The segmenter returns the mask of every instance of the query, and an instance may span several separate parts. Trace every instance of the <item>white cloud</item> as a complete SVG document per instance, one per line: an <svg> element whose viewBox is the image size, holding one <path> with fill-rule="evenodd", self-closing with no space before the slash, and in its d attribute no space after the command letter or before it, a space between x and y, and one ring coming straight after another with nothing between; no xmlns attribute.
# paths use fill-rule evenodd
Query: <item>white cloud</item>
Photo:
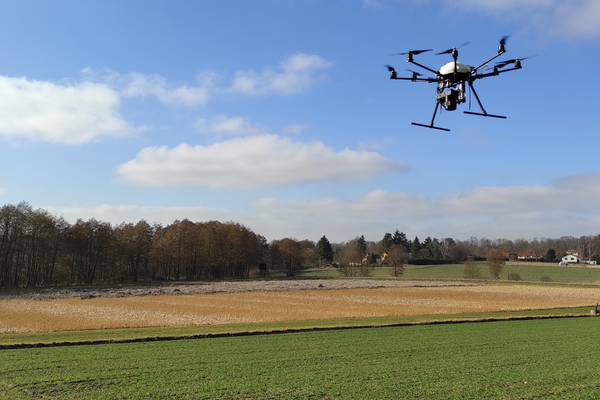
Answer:
<svg viewBox="0 0 600 400"><path fill-rule="evenodd" d="M192 221L203 221L216 220L224 222L233 220L237 222L245 218L241 215L227 210L208 207L195 206L191 207L173 207L101 204L93 207L72 206L66 207L43 207L53 214L62 216L71 223L75 223L79 218L86 220L93 218L116 225L122 222L130 223L135 223L143 219L151 224L156 223L167 225L178 219L181 220L186 218Z"/></svg>
<svg viewBox="0 0 600 400"><path fill-rule="evenodd" d="M127 85L122 92L124 96L154 96L160 101L167 104L171 104L189 107L193 107L206 104L210 98L213 88L214 74L206 74L202 75L198 78L199 82L199 86L192 86L184 85L178 86L169 82L159 74L147 75L135 72L126 76Z"/></svg>
<svg viewBox="0 0 600 400"><path fill-rule="evenodd" d="M271 240L287 237L316 240L325 234L331 240L337 242L349 240L358 235L364 234L369 240L380 240L386 232L392 232L396 229L406 232L409 236L467 239L471 236L514 239L521 238L597 235L600 224L600 174L584 174L557 179L551 186L484 187L440 197L407 194L402 192L372 191L359 198L344 201L333 198L313 200L288 200L265 198L254 201L243 211L231 211L223 209L199 207L149 207L104 205L92 208L67 207L63 208L48 208L51 212L61 214L73 222L80 217L89 219L93 217L115 223L123 221L135 222L143 218L150 222L170 223L177 219L189 218L194 221L219 220L240 222Z"/></svg>
<svg viewBox="0 0 600 400"><path fill-rule="evenodd" d="M0 137L16 139L29 139L59 143L75 144L93 141L104 136L122 136L135 130L122 119L117 110L119 103L119 94L107 85L87 82L69 86L60 85L55 83L29 80L25 78L0 77Z"/></svg>
<svg viewBox="0 0 600 400"><path fill-rule="evenodd" d="M198 131L202 133L227 134L228 135L243 135L247 136L263 134L266 132L265 131L244 118L239 116L231 117L222 114L209 119L201 118L197 120L195 126Z"/></svg>
<svg viewBox="0 0 600 400"><path fill-rule="evenodd" d="M268 69L258 73L253 71L241 71L236 73L230 90L234 92L250 95L265 94L296 94L304 91L323 77L318 75L319 71L323 70L331 66L330 62L317 55L311 55L300 53L292 56L280 63L279 71Z"/></svg>
<svg viewBox="0 0 600 400"><path fill-rule="evenodd" d="M406 167L399 163L372 152L343 150L337 152L319 142L307 143L296 142L274 135L264 135L256 137L236 138L207 146L182 144L171 149L166 146L145 148L140 151L134 159L118 167L117 174L126 181L135 184L161 187L175 185L204 186L212 188L232 188L251 189L267 185L283 185L324 180L330 181L364 179L370 178L384 172L399 172L406 171Z"/></svg>
<svg viewBox="0 0 600 400"><path fill-rule="evenodd" d="M287 134L298 135L300 135L304 130L308 128L308 125L304 124L291 124L285 127L284 126L283 132Z"/></svg>
<svg viewBox="0 0 600 400"><path fill-rule="evenodd" d="M197 85L179 84L170 82L159 74L145 74L137 72L122 74L108 69L94 70L90 68L85 68L80 71L85 81L99 82L113 87L124 96L131 97L143 97L152 96L164 103L187 107L195 107L205 105L215 94L229 92L239 93L247 95L268 94L296 94L304 91L324 77L318 73L331 66L330 62L319 56L300 53L291 56L280 63L278 70L268 68L260 72L250 71L239 71L235 74L231 87L227 88L217 86L218 74L214 72L205 72L197 75Z"/></svg>
<svg viewBox="0 0 600 400"><path fill-rule="evenodd" d="M325 199L304 201L296 200L260 199L252 204L254 214L264 216L255 225L259 231L267 232L270 238L278 238L292 235L299 238L317 239L324 234L336 241L348 240L357 235L364 234L372 240L379 240L384 233L399 229L411 235L439 237L452 237L463 239L473 236L500 238L578 236L588 234L597 234L600 220L600 175L579 175L556 180L552 186L482 187L441 197L409 195L401 192L372 191L360 198L348 201Z"/></svg>
<svg viewBox="0 0 600 400"><path fill-rule="evenodd" d="M600 37L600 1L596 0L488 0L484 1L474 0L448 1L452 7L481 11L506 18L527 22L527 27L531 26L553 37L590 38Z"/></svg>

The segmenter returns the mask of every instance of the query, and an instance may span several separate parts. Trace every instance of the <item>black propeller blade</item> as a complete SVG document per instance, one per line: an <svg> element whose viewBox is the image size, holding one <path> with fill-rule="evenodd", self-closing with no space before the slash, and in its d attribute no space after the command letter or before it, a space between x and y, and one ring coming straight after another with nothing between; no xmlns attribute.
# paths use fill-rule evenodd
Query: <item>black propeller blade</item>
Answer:
<svg viewBox="0 0 600 400"><path fill-rule="evenodd" d="M528 56L530 57L512 59L500 62L497 62L496 65L498 68L502 68L510 64L515 64L520 63L522 61L536 56Z"/></svg>
<svg viewBox="0 0 600 400"><path fill-rule="evenodd" d="M385 65L386 68L387 66L389 73L390 71L390 79L395 79L397 78L397 74L395 70L392 66L388 65Z"/></svg>
<svg viewBox="0 0 600 400"><path fill-rule="evenodd" d="M432 51L432 49L429 49L425 50L417 50L400 53L389 54L392 55L404 55L411 54L416 55L420 54L424 52Z"/></svg>
<svg viewBox="0 0 600 400"><path fill-rule="evenodd" d="M505 52L506 51L505 46L507 39L511 36L506 35L504 36L503 36L499 42L498 53L499 54L501 54Z"/></svg>
<svg viewBox="0 0 600 400"><path fill-rule="evenodd" d="M422 76L422 74L417 72L410 69L406 69L406 71L410 72L414 75L412 76Z"/></svg>
<svg viewBox="0 0 600 400"><path fill-rule="evenodd" d="M437 55L448 54L452 54L454 50L458 50L458 49L471 43L471 42L468 41L457 47L448 49L448 50L438 53L435 54Z"/></svg>

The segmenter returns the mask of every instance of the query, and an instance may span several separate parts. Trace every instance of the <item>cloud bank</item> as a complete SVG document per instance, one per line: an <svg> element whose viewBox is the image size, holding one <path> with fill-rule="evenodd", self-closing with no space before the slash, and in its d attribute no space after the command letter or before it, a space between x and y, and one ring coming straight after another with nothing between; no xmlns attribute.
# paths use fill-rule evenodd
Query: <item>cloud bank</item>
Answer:
<svg viewBox="0 0 600 400"><path fill-rule="evenodd" d="M150 222L171 223L176 219L188 218L195 221L215 220L240 222L271 240L287 237L306 238L317 241L323 235L336 242L347 241L362 233L370 240L380 240L385 233L400 229L410 236L467 239L471 236L495 238L522 238L597 235L600 218L600 174L583 174L556 179L551 186L535 186L481 187L466 191L442 196L409 195L402 192L372 191L359 198L344 201L334 198L314 200L288 200L265 198L255 200L243 211L198 207L146 207L115 205L103 205L93 208L48 208L51 212L64 215L71 223L77 219L94 217L114 223L135 222L143 218Z"/></svg>

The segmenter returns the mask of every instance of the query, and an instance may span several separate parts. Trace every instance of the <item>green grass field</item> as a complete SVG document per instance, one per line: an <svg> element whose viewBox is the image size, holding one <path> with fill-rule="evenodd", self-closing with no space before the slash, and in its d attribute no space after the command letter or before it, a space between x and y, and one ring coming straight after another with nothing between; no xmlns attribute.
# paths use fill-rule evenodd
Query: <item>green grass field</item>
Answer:
<svg viewBox="0 0 600 400"><path fill-rule="evenodd" d="M547 277L552 282L563 283L596 284L600 283L600 268L565 267L547 263L515 264L506 264L498 279L508 280L508 274L519 274L523 281L543 281L542 277ZM463 280L463 272L464 264L448 264L446 265L428 265L424 266L406 265L404 273L402 277L408 279L458 279ZM336 278L341 277L337 269L333 268L326 269L314 269L302 271L297 276L307 278ZM372 278L388 278L392 276L391 268L386 267L375 267L372 272ZM492 279L488 269L484 262L479 264L482 274L480 279Z"/></svg>
<svg viewBox="0 0 600 400"><path fill-rule="evenodd" d="M559 319L375 328L176 341L26 349L0 351L0 398L109 399L348 399L387 399L408 398L435 399L600 398L600 349L598 345L600 318Z"/></svg>

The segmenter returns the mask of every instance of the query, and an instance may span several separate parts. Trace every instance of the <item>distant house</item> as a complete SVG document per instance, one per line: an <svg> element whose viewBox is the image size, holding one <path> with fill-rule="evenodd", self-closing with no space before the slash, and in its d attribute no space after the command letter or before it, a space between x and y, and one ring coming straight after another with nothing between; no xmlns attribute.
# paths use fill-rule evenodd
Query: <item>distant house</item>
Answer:
<svg viewBox="0 0 600 400"><path fill-rule="evenodd" d="M517 255L517 259L520 261L539 261L544 258L543 257L534 252L518 252Z"/></svg>
<svg viewBox="0 0 600 400"><path fill-rule="evenodd" d="M561 265L566 265L574 263L580 263L581 261L581 259L576 256L571 254L568 254L561 258L560 266Z"/></svg>

